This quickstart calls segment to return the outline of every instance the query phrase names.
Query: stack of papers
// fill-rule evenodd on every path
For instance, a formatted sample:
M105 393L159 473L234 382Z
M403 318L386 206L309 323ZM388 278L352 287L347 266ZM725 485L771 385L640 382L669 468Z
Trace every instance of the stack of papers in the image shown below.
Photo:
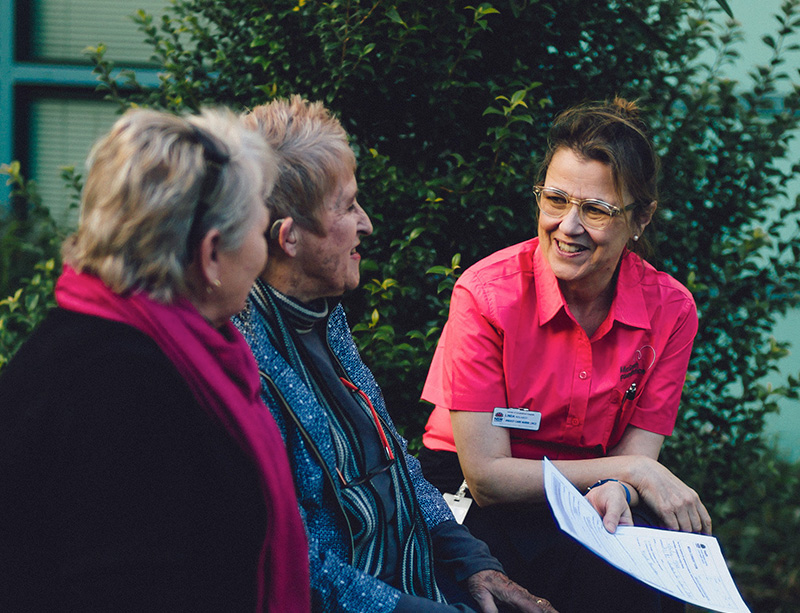
M733 581L716 538L706 535L630 526L619 526L614 534L607 532L599 515L591 505L546 457L544 463L545 490L548 502L561 529L579 542L617 568L661 591L692 604L723 613L750 613Z

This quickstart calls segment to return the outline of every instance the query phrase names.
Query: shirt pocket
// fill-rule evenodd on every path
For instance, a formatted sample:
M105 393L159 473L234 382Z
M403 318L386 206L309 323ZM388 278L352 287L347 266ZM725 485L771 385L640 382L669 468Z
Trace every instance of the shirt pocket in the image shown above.
M629 377L618 382L607 395L606 406L606 413L607 417L605 435L603 439L604 453L618 444L635 410L641 389L640 377Z

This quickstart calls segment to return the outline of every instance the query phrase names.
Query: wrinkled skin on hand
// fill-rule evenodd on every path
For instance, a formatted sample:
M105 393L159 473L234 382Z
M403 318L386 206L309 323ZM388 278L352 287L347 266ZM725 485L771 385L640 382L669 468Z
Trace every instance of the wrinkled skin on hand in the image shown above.
M526 613L558 613L547 600L535 596L511 580L501 572L493 570L485 570L474 574L466 580L468 590L480 607L482 613L499 613L498 603L502 603L504 611L518 611Z

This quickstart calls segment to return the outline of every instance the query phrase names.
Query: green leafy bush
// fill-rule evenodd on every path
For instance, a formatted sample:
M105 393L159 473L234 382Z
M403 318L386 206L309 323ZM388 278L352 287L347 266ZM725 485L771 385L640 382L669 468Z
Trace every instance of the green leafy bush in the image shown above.
M162 68L160 88L147 90L129 72L117 78L100 45L92 51L101 88L123 108L133 104L180 110L221 103L239 110L294 93L322 101L337 112L351 135L359 163L360 199L374 220L375 234L364 242L363 289L346 298L357 341L383 388L394 417L412 439L418 435L430 409L418 399L435 342L445 320L450 288L460 270L495 250L532 236L536 230L531 192L544 135L556 112L583 100L621 96L640 100L663 160L662 194L654 236L654 264L688 285L697 299L701 321L676 432L664 449L663 460L701 493L725 539L736 569L759 581L758 573L748 571L745 525L772 511L751 495L755 486L790 477L776 467L760 436L766 414L776 410L778 398L797 398L799 383L795 377L769 387L787 346L770 335L776 319L799 302L798 196L788 193L788 181L800 168L785 156L800 119L800 93L796 66L800 0L784 0L773 35L764 38L775 55L765 66L753 66L751 84L725 80L720 70L738 58L739 31L714 1L639 0L600 2L577 0L504 0L467 6L449 1L421 3L411 0L335 0L323 3L304 0L174 0L170 11L160 22L141 12L136 17ZM800 566L797 551L788 548L769 563ZM754 604L767 593L744 589Z
M7 175L11 201L7 209L0 208L0 372L19 347L55 304L53 288L60 269L60 246L65 234L58 227L41 201L33 181L26 181L22 175L19 162L0 165L0 174ZM62 177L73 195L73 202L76 207L82 179L72 168L63 168Z
M63 237L45 206L43 206L33 181L26 181L21 174L20 163L14 162L0 165L0 175L7 175L7 184L11 186L10 196L11 200L8 208L0 206L0 298L11 295L31 273L37 263L59 257L60 243Z
M800 531L800 463L791 464L783 460L772 451L768 450L760 455L757 462L737 477L748 484L747 496L734 496L727 502L731 506L727 521L716 523L715 533L723 545L732 571L746 599L758 613L797 613L800 609L800 540L796 537Z
M49 310L55 306L53 291L58 272L54 260L51 259L34 265L34 274L29 278L25 278L20 281L20 286L13 294L0 301L0 372L21 345L44 318Z

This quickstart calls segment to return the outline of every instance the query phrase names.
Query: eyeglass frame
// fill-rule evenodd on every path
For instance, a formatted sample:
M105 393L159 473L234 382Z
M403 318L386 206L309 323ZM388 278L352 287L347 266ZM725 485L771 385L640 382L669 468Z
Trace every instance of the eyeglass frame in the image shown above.
M599 230L603 230L607 228L613 218L623 214L623 212L631 209L636 206L636 201L621 208L599 199L593 198L576 198L557 188L540 185L535 185L532 190L536 198L537 206L540 212L549 217L555 219L561 219L567 215L569 208L565 208L563 214L559 216L554 215L543 210L541 204L541 196L545 189L563 196L568 203L578 207L579 214L579 218L582 224L592 229ZM607 213L609 220L606 225L599 227L591 223L586 220L583 207L588 204L601 207Z
M194 210L187 238L187 260L191 261L198 244L201 239L200 235L203 219L211 206L206 199L216 189L222 169L230 160L229 154L225 151L207 134L200 128L193 125L191 139L202 147L205 171L200 190L199 198Z
M386 462L380 467L367 472L367 474L356 478L350 481L346 480L341 470L337 466L336 470L340 479L343 488L348 488L362 485L370 481L376 476L385 472L393 467L396 461L395 455L377 412L372 403L368 395L351 381L344 377L340 377L340 380L347 390L352 392L363 401L370 412L383 447L386 458Z
M340 480L341 487L344 489L360 486L370 482L375 477L391 469L396 464L396 458L388 459L379 467L367 472L366 474L355 478L350 481L347 481L338 465L335 470Z

